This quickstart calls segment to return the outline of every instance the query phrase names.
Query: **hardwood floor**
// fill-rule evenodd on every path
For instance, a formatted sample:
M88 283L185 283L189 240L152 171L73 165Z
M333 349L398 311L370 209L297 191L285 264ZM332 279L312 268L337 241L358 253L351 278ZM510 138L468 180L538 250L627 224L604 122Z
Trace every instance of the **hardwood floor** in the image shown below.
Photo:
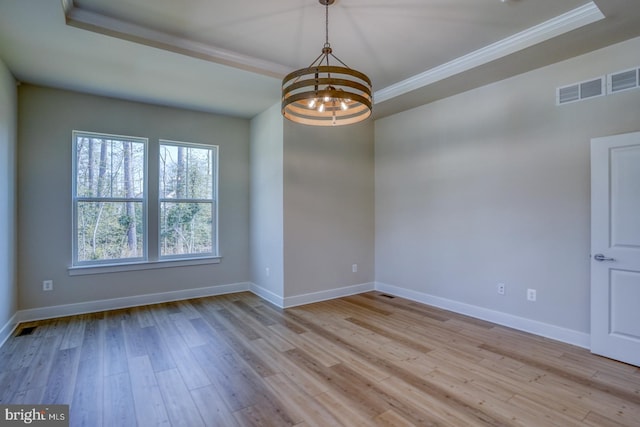
M0 350L0 403L69 404L71 426L200 426L288 425L305 426L435 425L452 426L640 426L640 368L591 355L589 351L372 291L364 294L280 311L252 294L244 293L69 317L20 325L20 329L36 326L31 333L10 338Z

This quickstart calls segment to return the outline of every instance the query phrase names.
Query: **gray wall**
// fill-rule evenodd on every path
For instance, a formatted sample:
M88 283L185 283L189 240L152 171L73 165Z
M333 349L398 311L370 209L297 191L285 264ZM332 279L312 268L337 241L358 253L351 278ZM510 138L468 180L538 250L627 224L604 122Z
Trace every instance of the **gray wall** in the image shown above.
M18 258L19 309L24 309L251 281L272 293L285 298L375 281L584 332L589 331L589 140L593 137L639 130L640 90L627 92L560 107L554 106L555 87L638 65L639 38L377 121L346 127L313 128L282 121L277 105L250 121L24 85L18 93ZM222 264L71 277L67 271L71 254L71 133L73 129L148 137L153 144L160 138L220 144L220 240ZM0 184L7 187L0 213L0 229L13 234L12 200L15 140L15 89L9 73L2 67L0 149L8 151ZM7 268L0 271L0 322L15 313L15 287L11 286L12 249L8 246ZM526 302L525 288L538 289L537 303ZM53 278L56 290L44 294L40 282ZM507 284L507 295L498 297L495 286L499 281ZM359 273L352 273L351 264L359 264Z
M640 38L611 47L534 71L377 121L375 131L376 281L426 294L547 323L581 332L589 332L590 180L590 138L640 130L640 89L557 107L555 103L555 88L639 65ZM526 288L537 288L537 303L526 302ZM505 296L497 295L496 284L503 281L508 288Z
M8 323L17 310L18 293L17 289L16 252L17 248L16 241L16 161L17 139L16 129L17 121L17 97L16 82L4 63L0 59L0 331Z
M284 298L283 223L283 120L280 110L280 105L279 103L251 120L251 141L250 145L251 183L251 272L252 282L261 288L270 292L280 298ZM270 274L265 273L268 267Z
M19 90L18 135L18 184L19 238L18 261L19 309L25 309L181 290L249 281L249 121L203 113L149 105L27 85L22 85ZM219 195L220 203L219 223L221 264L79 276L69 276L67 269L71 262L71 132L78 130L147 137L150 144L157 144L159 138L220 145ZM43 292L41 282L46 279L54 279L54 292ZM150 157L149 166L155 164Z
M358 125L333 127L310 127L297 124L284 120L284 272L286 297L296 296L359 284L374 282L374 200L373 121L367 121ZM352 264L358 264L358 273L352 273Z

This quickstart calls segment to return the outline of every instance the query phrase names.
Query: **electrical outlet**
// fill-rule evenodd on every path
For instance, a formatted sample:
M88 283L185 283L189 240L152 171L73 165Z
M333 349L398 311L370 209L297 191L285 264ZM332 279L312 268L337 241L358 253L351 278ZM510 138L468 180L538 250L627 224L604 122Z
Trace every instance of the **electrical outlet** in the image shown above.
M527 289L527 300L530 301L535 302L537 298L537 294L535 289Z
M355 273L358 271L358 265L356 264L352 264L352 272Z
M44 280L42 283L42 287L43 291L52 291L53 289L53 281L51 280Z
M501 295L505 295L505 284L503 283L498 283L497 288L497 293Z

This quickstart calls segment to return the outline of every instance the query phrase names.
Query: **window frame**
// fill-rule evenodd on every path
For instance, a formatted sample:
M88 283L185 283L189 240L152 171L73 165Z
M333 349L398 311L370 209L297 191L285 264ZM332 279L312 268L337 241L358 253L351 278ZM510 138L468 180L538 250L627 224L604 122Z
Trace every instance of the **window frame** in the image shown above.
M143 263L148 261L148 245L149 237L148 222L149 172L148 168L149 148L149 138L114 134L73 130L72 135L72 184L71 188L72 204L72 255L71 268L86 268L116 266L131 264ZM79 197L77 193L78 167L78 137L98 138L102 139L130 141L143 144L144 149L143 160L143 183L142 212L142 256L125 258L79 261L78 256L78 202L96 202L119 203L131 201L139 203L139 198L132 199L124 197Z
M158 143L158 187L157 208L158 216L157 221L158 225L157 232L157 251L158 261L171 261L211 259L219 259L219 229L218 225L219 211L218 186L219 178L219 146L214 144L205 144L159 138ZM210 199L201 199L185 198L179 199L163 198L161 194L160 165L162 145L190 148L210 150L212 155L212 193ZM211 236L212 240L211 244L212 252L183 254L181 255L162 255L162 241L161 237L162 229L162 203L211 203Z

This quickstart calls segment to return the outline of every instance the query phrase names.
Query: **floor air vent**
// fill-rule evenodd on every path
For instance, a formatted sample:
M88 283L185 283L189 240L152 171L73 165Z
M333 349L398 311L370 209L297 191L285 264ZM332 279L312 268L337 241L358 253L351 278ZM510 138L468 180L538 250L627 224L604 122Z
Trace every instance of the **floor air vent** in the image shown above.
M595 79L570 85L558 88L557 91L557 104L560 105L604 95L605 93L605 80L603 76Z
M21 329L20 330L16 335L16 337L24 336L32 334L36 328L36 326L31 326L33 327L25 327Z
M381 294L382 297L385 297L391 299L395 298L396 297L391 295L385 294Z

